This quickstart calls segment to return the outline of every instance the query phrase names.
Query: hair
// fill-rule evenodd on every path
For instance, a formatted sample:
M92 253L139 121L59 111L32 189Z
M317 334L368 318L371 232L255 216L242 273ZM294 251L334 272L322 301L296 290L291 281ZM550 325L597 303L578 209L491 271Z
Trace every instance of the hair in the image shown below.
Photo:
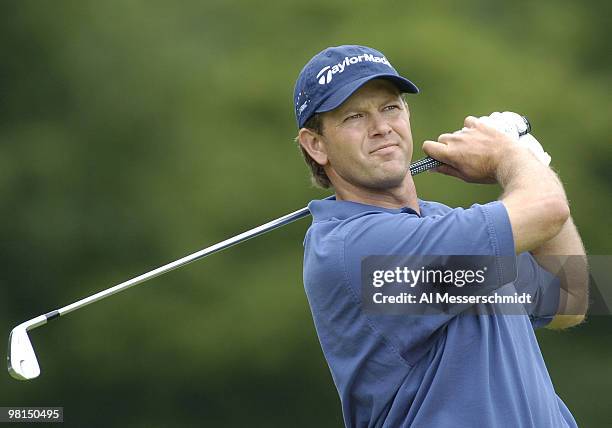
M327 189L333 186L322 165L318 164L299 143L299 136L294 139L297 142L303 157L311 172L311 181L314 186ZM308 119L304 125L304 127L320 135L323 135L323 121L320 113L316 113Z
M303 157L311 172L311 182L316 187L327 189L333 186L322 165L318 164L299 143L299 135L295 140L301 151ZM306 121L303 127L312 131L320 135L323 135L323 120L321 113L316 113ZM406 99L407 93L400 93L400 96L404 104L408 109L408 104Z

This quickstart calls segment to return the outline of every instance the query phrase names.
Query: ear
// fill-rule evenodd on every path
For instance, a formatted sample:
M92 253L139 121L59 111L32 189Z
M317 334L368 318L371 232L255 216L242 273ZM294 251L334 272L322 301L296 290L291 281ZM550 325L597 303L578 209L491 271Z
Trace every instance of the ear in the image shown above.
M300 128L298 135L298 142L310 156L315 161L322 166L325 166L328 162L327 152L321 135L307 128Z

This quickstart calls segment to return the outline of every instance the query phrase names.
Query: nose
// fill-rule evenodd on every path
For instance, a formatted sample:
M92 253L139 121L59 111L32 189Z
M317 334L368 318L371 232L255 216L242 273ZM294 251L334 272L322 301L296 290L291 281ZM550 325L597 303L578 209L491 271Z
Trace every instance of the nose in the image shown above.
M386 118L382 115L378 113L379 114L374 114L370 116L370 125L369 129L370 137L375 137L386 136L391 133L392 129Z

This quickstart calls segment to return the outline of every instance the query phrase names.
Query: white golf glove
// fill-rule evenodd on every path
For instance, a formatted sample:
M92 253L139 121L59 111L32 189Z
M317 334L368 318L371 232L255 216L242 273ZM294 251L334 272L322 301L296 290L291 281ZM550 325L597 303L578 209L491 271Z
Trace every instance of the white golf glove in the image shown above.
M527 125L523 119L519 114L512 112L495 112L488 116L480 116L479 120L514 139L519 144L527 148L544 164L548 166L551 161L550 155L546 152L538 141L530 134L519 136L519 132L523 132L527 129Z

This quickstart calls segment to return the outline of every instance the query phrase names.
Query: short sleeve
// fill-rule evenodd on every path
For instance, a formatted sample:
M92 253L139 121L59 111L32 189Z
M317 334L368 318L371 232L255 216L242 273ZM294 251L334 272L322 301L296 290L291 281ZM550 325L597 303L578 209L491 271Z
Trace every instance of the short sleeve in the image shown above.
M365 255L384 254L455 255L471 255L514 256L514 242L509 218L502 202L497 201L484 205L475 204L468 209L456 208L443 215L435 215L424 217L406 214L377 213L362 216L350 222L347 234L347 247L352 253Z
M518 275L515 283L515 287L518 292L525 292L532 296L531 304L525 304L525 308L534 329L540 328L545 326L552 321L553 317L557 314L560 300L560 279L541 267L530 253L521 253L517 258Z
M474 205L468 209L456 208L443 215L420 217L415 215L382 213L366 215L353 220L345 239L345 258L350 286L354 289L356 295L360 295L361 279L361 261L366 257L373 255L467 255L498 256L499 287L516 279L516 269L512 231L509 219L504 205L500 201L483 205ZM415 361L427 351L444 326L454 316L445 314L420 316L378 315L369 314L369 317L373 327L398 349L408 362Z

